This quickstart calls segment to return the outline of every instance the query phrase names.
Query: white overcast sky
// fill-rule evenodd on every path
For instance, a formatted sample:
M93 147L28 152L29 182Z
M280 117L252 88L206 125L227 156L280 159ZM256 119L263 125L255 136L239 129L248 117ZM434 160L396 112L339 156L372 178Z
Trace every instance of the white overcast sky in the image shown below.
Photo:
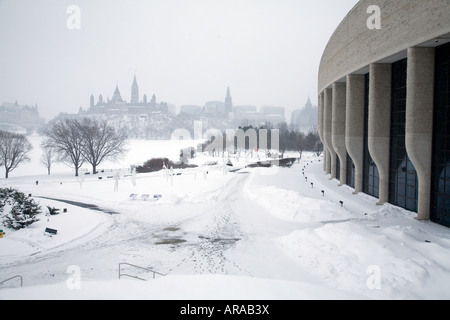
M273 105L286 107L288 118L293 109L303 107L308 97L317 105L317 76L319 63L324 49L331 35L346 15L357 4L357 0L119 0L0 0L0 103L17 101L21 104L39 105L41 115L49 120L60 112L77 112L79 107L88 108L90 95L111 97L117 83L124 99L130 101L132 79L136 72L141 97L145 93L150 97L156 94L157 100L177 105L194 104L202 106L209 100L225 100L226 88L230 86L234 105ZM80 30L70 30L66 25L69 15L66 10L71 4L80 7Z

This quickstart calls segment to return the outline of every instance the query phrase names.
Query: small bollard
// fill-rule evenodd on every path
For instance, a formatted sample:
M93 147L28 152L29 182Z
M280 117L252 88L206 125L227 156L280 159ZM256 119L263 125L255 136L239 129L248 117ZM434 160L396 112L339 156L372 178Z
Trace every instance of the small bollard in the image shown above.
M311 182L311 187L314 188L314 184L312 183Z
M39 183L39 181L36 181L36 187Z
M322 190L321 191L324 197L325 192L326 191Z
M340 203L341 207L343 207L344 203L343 201L338 202Z

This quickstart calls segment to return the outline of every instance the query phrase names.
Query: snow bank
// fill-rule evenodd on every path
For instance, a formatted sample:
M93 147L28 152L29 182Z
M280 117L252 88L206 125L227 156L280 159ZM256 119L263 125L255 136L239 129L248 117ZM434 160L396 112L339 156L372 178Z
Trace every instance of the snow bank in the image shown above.
M343 208L336 207L336 204L328 200L321 200L310 198L303 196L298 192L291 190L284 189L274 186L267 186L263 187L255 187L251 190L247 192L247 196L252 200L256 202L273 215L281 219L303 223L314 222L325 220L342 219L348 219L350 212Z
M309 273L333 287L351 291L376 299L449 299L450 293L445 285L450 282L450 236L449 229L430 222L421 222L414 219L417 214L389 204L375 206L376 199L363 194L353 196L351 187L338 187L338 182L328 180L329 177L322 172L320 163L314 163L316 159L306 157L301 163L288 170L280 169L275 176L265 176L254 173L254 182L246 189L246 196L264 208L274 217L294 223L297 230L275 238L279 247ZM324 197L321 192L322 188L327 191ZM345 206L340 206L340 200L344 200ZM303 176L309 177L307 183ZM314 182L314 189L309 183Z
M104 232L112 224L112 220L105 215L94 211L73 206L49 200L38 199L34 199L39 203L42 208L42 212L38 215L39 221L33 224L27 228L16 231L4 228L3 229L7 234L0 242L0 260L3 262L10 261L24 256L36 254L43 251L64 247L76 246ZM48 211L47 206L59 208L61 214L52 216L45 215ZM46 227L59 231L56 235L51 235L45 232ZM68 210L65 214L63 211L64 208Z
M362 225L351 221L337 224L327 224L314 228L299 230L278 239L280 246L300 264L310 272L320 278L325 279L334 287L361 293L375 298L400 297L404 299L421 299L424 290L428 290L431 283L436 293L444 291L449 279L448 270L448 256L444 257L443 252L448 251L448 247L444 247L437 243L430 243L416 237L420 233L420 229L398 226L392 226L381 230L369 225ZM375 271L379 273L379 286L372 286L369 281L375 275ZM433 280L439 279L446 280L440 285L436 285ZM437 293L433 298L442 299Z
M284 281L246 277L217 275L198 275L194 276L168 276L145 282L134 280L90 281L81 280L80 289L70 289L73 285L73 280L69 279L65 282L52 285L0 290L0 299L5 300L23 299L32 300L143 300L313 300L322 299L331 300L354 299L362 300L366 298L357 294L336 289L327 289L313 284L290 281Z
M276 299L359 299L363 297L378 299L450 299L450 229L430 222L416 221L414 213L390 205L376 206L376 199L366 195L353 195L351 187L343 187L323 173L320 158L304 153L303 160L288 169L247 168L236 173L224 171L223 158L211 158L201 154L195 161L200 167L193 169L176 171L173 177L164 177L163 172L138 175L134 186L131 176L122 176L116 193L113 179L108 178L109 173L84 176L84 181L73 177L69 169L49 177L43 173L39 176L16 176L7 180L0 179L0 187L15 187L34 196L46 211L46 205L59 208L67 208L69 212L47 218L44 213L40 215L40 221L21 231L6 230L6 236L0 240L0 270L3 275L0 281L16 274L23 274L26 287L19 289L0 289L0 299ZM154 268L170 275L147 283L117 279L117 265L122 261ZM164 152L162 142L148 142L136 141L127 164L116 163L121 168L156 155L178 154L180 145L175 143ZM64 272L73 263L82 269L81 290L69 290L64 280L71 276ZM38 196L82 202L115 211L120 214L112 215L40 198ZM158 201L131 200L131 194L163 195ZM234 168L244 168L249 159L233 159ZM59 230L54 237L43 234L46 227ZM30 165L30 175L37 168ZM204 165L212 161L218 164ZM176 245L172 240L181 240Z

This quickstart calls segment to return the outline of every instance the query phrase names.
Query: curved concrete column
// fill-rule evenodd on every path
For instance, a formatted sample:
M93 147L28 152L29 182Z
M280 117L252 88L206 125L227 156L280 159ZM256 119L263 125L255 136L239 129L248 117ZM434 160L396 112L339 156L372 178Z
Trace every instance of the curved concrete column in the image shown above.
M418 177L419 190L418 207L418 214L417 219L422 220L430 220L432 159L433 125L434 94L435 54L435 48L409 48L408 53L407 82L406 130L406 146L407 152L416 170Z
M365 76L353 74L347 76L346 110L346 144L347 152L354 162L355 168L355 194L363 191L363 170L364 148L364 115L365 93Z
M322 92L321 92L318 97L318 133L321 140L323 143L323 97L324 93Z
M324 146L323 126L323 102L324 92L321 92L318 97L318 132L320 139ZM323 171L326 171L326 163L325 150L325 146L323 149L323 160L324 158L323 165Z
M327 174L331 169L329 168L331 168L330 163L328 149L325 147L325 143L324 145L324 170Z
M332 144L334 149L336 153L339 158L340 164L340 186L344 185L348 182L346 181L347 173L347 151L345 142L346 120L346 84L337 82L333 84L332 111Z
M390 138L391 100L392 64L370 64L369 109L368 144L370 154L378 169L379 173L379 199L378 206L388 202L389 198L389 173L390 151Z
M336 154L333 148L332 141L332 88L326 88L324 94L324 142L328 151L327 168L327 174L331 174L331 179L336 178Z

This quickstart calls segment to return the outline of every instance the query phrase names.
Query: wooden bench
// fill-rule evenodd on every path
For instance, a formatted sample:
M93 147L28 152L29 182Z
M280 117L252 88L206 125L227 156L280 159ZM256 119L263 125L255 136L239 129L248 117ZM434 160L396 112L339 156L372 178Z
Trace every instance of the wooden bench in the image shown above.
M138 196L138 194L130 194L130 199L135 200Z
M148 201L150 199L151 195L149 194L143 194L139 197L139 194L130 194L129 198L132 200L135 200L139 198L139 199L143 201ZM157 201L162 198L162 195L158 194L154 194L156 195L153 195L153 201Z
M45 232L50 234L55 235L57 234L57 230L49 228L47 228L46 227Z

